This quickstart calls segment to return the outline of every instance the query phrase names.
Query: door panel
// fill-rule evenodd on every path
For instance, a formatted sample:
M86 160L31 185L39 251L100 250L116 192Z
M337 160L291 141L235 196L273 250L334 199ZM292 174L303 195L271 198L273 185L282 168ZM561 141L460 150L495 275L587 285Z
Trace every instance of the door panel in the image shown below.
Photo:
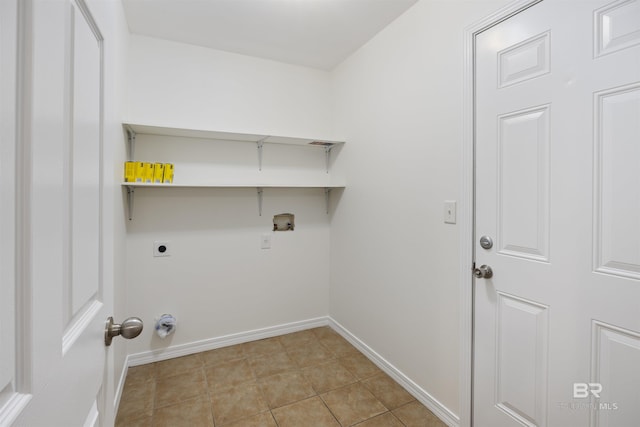
M598 272L640 279L640 242L637 238L640 234L640 223L637 216L640 211L640 195L637 190L640 186L640 145L636 142L640 140L640 85L633 85L629 87L618 88L596 94L595 107L595 141L596 189L594 215L596 221L595 260L595 267Z
M17 0L0 2L0 201L0 365L0 424L2 424L3 415L2 406L17 393L15 380L16 374L15 316L16 282L15 248L16 243L15 190L16 183L15 174L16 150L16 94L17 78L16 74L17 36Z
M549 229L549 157L549 105L499 115L498 154L498 200L497 237L499 253L535 260L548 261Z
M496 330L497 356L496 387L496 401L499 408L525 424L530 423L538 426L546 417L547 377L548 323L549 311L547 306L498 292L498 300L496 304L497 325Z
M27 192L24 206L26 249L21 255L28 271L23 284L28 293L28 305L20 308L25 319L25 350L23 392L32 395L29 403L15 421L16 426L68 426L95 425L100 416L96 402L102 390L107 352L104 343L105 320L113 308L103 298L103 213L108 207L103 205L103 39L87 5L81 0L25 0L25 29L27 33L25 75L27 88L24 101L24 141L27 155L23 172Z
M592 377L595 383L602 384L601 401L605 402L606 410L596 411L592 421L592 426L631 426L637 423L637 415L630 411L622 411L618 409L631 407L637 404L637 386L640 382L640 369L627 369L632 363L637 367L640 362L640 334L600 322L593 321L593 368Z
M638 345L640 329L640 144L640 0L593 0L578 1L544 0L483 32L476 39L476 159L475 264L492 266L492 278L474 280L474 425L482 427L519 426L634 426L640 418L640 395L637 391ZM483 249L478 242L485 234L497 242L492 249Z
M501 88L528 80L545 74L550 71L550 32L545 32L508 48L498 53L499 68L498 69L498 79L499 87Z
M640 4L636 1L628 0L614 2L607 4L595 12L595 20L596 24L595 33L595 44L596 56L604 55L629 47L640 44L640 22L636 19L640 13Z
M101 208L101 103L101 67L102 47L99 33L95 34L85 16L72 7L71 14L73 33L71 48L73 100L73 124L69 147L70 151L70 166L68 170L70 174L70 233L69 237L71 253L70 260L71 280L67 282L70 294L70 313L72 318L76 317L93 303L100 300L100 288Z

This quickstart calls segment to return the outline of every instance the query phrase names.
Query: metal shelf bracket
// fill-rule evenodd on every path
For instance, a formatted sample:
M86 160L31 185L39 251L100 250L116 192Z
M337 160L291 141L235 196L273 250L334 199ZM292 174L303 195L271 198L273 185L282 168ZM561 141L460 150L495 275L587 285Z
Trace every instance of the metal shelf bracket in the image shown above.
M262 216L263 195L263 188L261 187L257 187L258 208L259 217L260 216Z
M328 146L325 146L325 153L326 167L326 171L327 175L329 173L330 165L330 155L331 151L334 146L332 145Z
M324 190L325 195L326 213L329 214L330 198L331 188L325 187Z
M130 186L127 186L127 200L128 218L131 222L133 214L134 194L134 188Z
M126 125L126 129L128 140L128 160L132 161L134 157L135 151L136 132L130 127Z
M259 171L263 170L262 169L262 165L263 151L264 141L270 136L267 136L263 138L256 142L257 146L258 160Z

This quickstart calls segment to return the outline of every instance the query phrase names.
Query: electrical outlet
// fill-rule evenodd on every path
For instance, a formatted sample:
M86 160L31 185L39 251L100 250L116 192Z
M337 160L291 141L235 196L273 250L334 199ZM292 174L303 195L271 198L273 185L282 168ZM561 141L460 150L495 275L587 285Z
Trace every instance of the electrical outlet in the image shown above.
M153 256L156 257L166 257L171 256L170 246L170 242L166 241L155 241L153 244Z
M261 235L261 249L270 249L271 247L271 234L267 233L265 233Z

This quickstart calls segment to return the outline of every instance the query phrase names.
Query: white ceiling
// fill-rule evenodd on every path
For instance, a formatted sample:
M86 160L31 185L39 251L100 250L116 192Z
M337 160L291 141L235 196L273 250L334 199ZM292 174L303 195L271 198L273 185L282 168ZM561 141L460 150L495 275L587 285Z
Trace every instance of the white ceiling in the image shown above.
M328 70L332 69L415 3L418 0L123 0L130 31L134 33L294 64Z

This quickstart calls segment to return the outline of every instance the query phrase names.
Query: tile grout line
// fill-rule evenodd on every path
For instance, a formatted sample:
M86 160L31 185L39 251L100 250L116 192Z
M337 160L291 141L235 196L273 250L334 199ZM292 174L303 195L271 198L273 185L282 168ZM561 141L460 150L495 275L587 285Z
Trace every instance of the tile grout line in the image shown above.
M275 426L281 427L273 411L311 399L319 398L324 408L329 411L330 416L340 427L349 427L342 424L322 396L344 388L356 385L366 389L387 411L357 422L352 426L357 426L375 418L388 414L402 426L408 426L393 411L401 409L416 402L415 398L396 407L397 403L388 402L393 409L388 408L365 383L385 371L372 372L369 368L361 364L357 356L345 365L344 361L354 355L363 355L353 345L349 344L354 352L331 340L319 330L311 329L312 335L307 339L283 339L284 335L238 344L241 357L236 360L244 360L251 372L251 382L256 386L260 396L266 404L267 410L229 421L221 427L268 412ZM272 408L266 393L267 378L290 373L295 373L305 385L303 389L314 394L284 403L278 403L279 406ZM217 360L201 352L195 354L197 369L204 378L204 393L163 406L163 408L182 404L197 399L206 398L213 425L219 427L216 423L212 389L216 384L207 375L207 368L213 366L226 363L237 358L225 359L230 356L225 354L216 362L206 363L206 361ZM323 384L322 380L314 386L310 373L317 367L335 363L352 376L352 382L328 389L321 394L318 387ZM154 362L149 376L152 383L153 397L151 401L151 416L146 419L153 424L157 416L158 409L158 384L161 380L158 370L158 362ZM169 367L178 371L174 376L196 371L191 364L179 365ZM269 360L268 356L283 353L291 364L278 360ZM320 357L313 349L316 345L327 354ZM271 340L279 345L270 347L266 340ZM296 392L287 398L305 394ZM258 372L270 372L266 375L258 376ZM250 346L247 344L260 342L264 343ZM296 359L291 356L297 351ZM260 361L252 364L249 360ZM275 367L274 373L269 371ZM283 380L287 384L288 378ZM186 369L183 373L180 368ZM279 370L283 365L285 369ZM297 377L291 379L297 381Z
M341 422L337 419L337 417L333 412L321 395L318 395L323 404L327 409L334 419L335 419L339 426L344 427Z

